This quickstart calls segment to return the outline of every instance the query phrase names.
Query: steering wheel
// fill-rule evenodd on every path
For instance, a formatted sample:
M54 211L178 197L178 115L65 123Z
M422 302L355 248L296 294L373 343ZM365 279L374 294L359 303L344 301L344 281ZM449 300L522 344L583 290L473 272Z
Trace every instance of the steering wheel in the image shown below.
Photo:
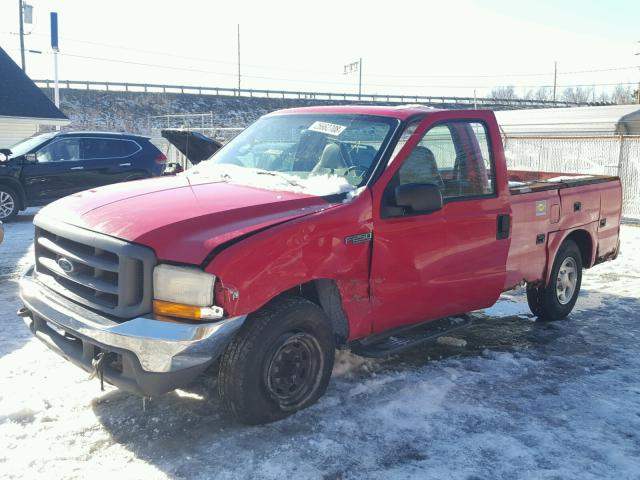
M344 176L347 176L349 172L353 171L358 177L361 177L366 173L367 169L359 165L352 165L348 167L347 167L344 173Z
M351 156L350 150L344 143L340 142L338 144L340 148L342 154L342 158L344 163L344 166L348 169L354 166L356 166L355 165Z

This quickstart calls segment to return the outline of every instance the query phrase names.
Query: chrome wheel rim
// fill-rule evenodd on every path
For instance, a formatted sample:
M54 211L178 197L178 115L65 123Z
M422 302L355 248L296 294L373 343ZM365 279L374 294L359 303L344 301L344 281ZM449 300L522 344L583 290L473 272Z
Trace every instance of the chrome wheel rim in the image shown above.
M560 304L565 305L571 301L576 290L578 273L577 264L574 258L568 256L563 262L559 269L556 281L556 293L557 299Z
M9 193L4 191L0 191L0 220L7 218L13 211L15 207L15 202L13 198Z
M323 367L323 359L321 347L315 337L306 333L289 333L281 337L272 352L264 377L267 390L271 397L276 400L283 410L294 410L306 402L315 392L319 384Z

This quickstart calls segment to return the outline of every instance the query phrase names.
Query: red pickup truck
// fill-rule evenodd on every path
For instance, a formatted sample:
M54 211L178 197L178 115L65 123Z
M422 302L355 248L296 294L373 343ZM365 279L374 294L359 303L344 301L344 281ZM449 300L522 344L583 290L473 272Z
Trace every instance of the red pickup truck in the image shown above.
M463 313L491 306L503 292L525 284L531 312L544 321L568 316L578 297L583 269L617 257L622 189L618 178L507 170L498 125L491 111L447 111L419 107L332 106L285 110L266 115L201 164L180 175L103 187L69 196L42 209L35 219L35 264L20 281L21 315L33 333L65 358L126 391L152 397L186 384L215 363L223 408L240 421L254 424L276 420L314 403L327 389L337 346L345 346L362 355L383 356L429 341L469 322Z

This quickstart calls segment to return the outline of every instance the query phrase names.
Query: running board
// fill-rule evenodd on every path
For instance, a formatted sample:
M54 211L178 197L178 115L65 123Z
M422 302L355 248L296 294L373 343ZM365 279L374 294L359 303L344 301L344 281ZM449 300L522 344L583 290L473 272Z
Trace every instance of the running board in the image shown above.
M350 346L351 351L356 354L367 357L378 358L401 352L427 342L435 340L441 336L469 325L472 321L471 317L467 315L461 315L454 317L448 317L431 321L414 326L406 327L382 334L373 335L352 343Z

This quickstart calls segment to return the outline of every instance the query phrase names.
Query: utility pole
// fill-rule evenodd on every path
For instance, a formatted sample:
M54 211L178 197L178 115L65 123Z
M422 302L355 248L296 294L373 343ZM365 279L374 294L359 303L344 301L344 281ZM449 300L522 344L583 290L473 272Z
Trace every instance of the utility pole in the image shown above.
M238 96L240 95L241 85L241 64L240 59L241 61L240 50L240 26L238 23L237 28L237 51L238 73Z
M358 97L359 101L361 101L362 87L362 58L360 58L359 61L359 84Z
M640 80L638 83L637 93L637 103L640 104ZM640 55L640 52L638 52L634 54L637 56ZM636 42L639 43L640 43L640 41Z
M555 61L554 64L554 76L553 95L553 100L555 103L556 99L556 95L557 79L557 61Z
M19 10L19 34L20 40L21 62L22 69L26 74L25 53L24 41L23 8L23 0L18 0Z

